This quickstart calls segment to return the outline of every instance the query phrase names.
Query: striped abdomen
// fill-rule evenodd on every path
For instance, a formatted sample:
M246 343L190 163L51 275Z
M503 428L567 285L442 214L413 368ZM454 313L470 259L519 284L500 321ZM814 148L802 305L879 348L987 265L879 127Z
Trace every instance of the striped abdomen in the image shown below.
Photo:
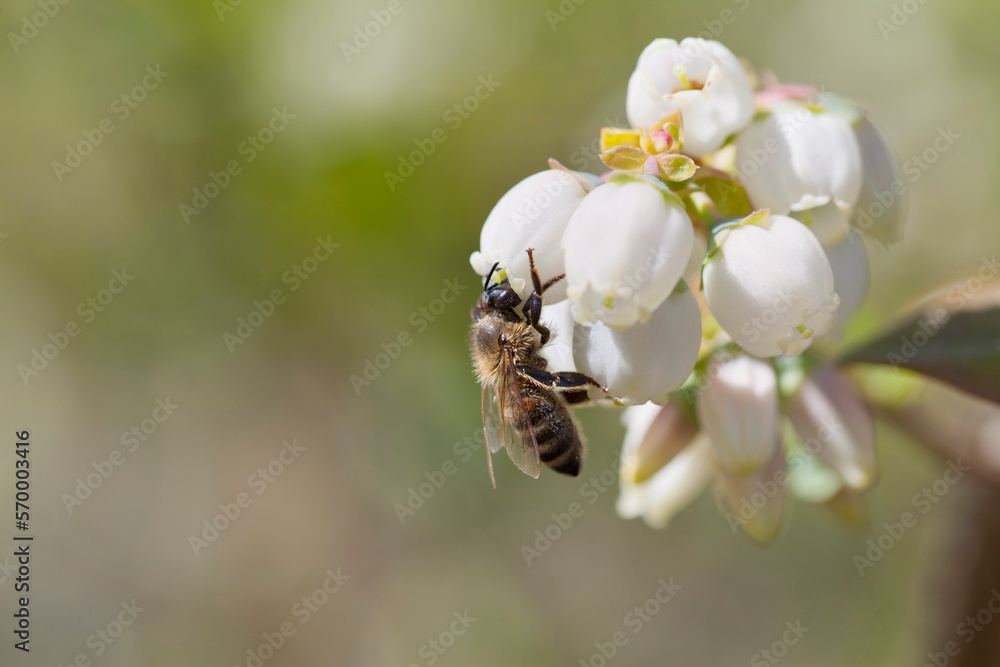
M556 472L572 476L579 475L584 453L584 444L575 420L566 405L562 397L555 392L544 389L527 380L518 378L521 393L539 449L540 460ZM528 425L521 419L514 419L514 425L527 443L531 443L531 435L528 431Z

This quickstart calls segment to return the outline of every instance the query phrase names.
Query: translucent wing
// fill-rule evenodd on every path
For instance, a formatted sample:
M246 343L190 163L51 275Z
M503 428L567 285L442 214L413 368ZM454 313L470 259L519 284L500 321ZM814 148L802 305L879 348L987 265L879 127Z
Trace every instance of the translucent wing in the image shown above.
M484 384L482 392L482 404L483 424L484 434L486 442L486 450L489 474L493 488L496 488L495 478L493 469L492 456L499 448L499 439L496 432L495 418L495 393L490 384Z
M516 467L526 474L537 479L540 472L540 462L537 442L528 417L528 412L519 388L513 360L505 354L498 386L486 385L483 391L484 432L486 437L490 469L492 481L492 460L489 452L496 453L501 447L506 448L509 457ZM527 440L515 429L513 418L529 425L528 431L530 436Z

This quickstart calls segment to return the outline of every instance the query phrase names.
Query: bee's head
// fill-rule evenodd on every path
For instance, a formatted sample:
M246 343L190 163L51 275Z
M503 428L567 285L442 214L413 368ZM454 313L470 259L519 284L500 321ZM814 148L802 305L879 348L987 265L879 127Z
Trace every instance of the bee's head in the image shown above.
M484 282L484 290L479 301L479 307L488 310L502 310L514 308L520 304L521 300L517 293L512 289L506 277L501 282L490 285L490 281L500 262L496 262L492 267Z

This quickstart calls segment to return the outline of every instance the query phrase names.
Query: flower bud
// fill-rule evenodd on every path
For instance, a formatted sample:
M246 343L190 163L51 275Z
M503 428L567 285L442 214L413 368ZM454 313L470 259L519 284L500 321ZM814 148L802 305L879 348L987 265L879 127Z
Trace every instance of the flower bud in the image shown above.
M775 451L762 467L749 477L744 477L723 469L718 471L717 491L728 505L727 521L734 532L739 528L749 537L756 542L764 544L772 542L778 535L783 523L787 478L785 457L780 447L775 447Z
M830 265L818 240L802 223L782 215L768 215L766 211L758 211L737 224L717 230L713 237L715 247L709 251L703 273L703 286L706 302L713 316L732 338L749 353L762 358L783 354L788 357L797 356L807 349L814 338L825 334L830 328L839 302Z
M721 467L736 475L749 476L770 460L778 446L778 396L776 375L770 363L747 356L740 356L734 359L713 363L708 370L709 376L697 401L697 412L700 425L710 436L715 458Z
M681 150L684 154L699 157L718 149L728 137L746 127L754 114L754 99L751 84L739 60L719 42L697 38L685 38L679 45L675 40L661 38L655 40L644 49L628 84L626 106L629 121L634 127L649 128L674 111L682 111L684 126L684 144Z
M875 424L870 411L847 381L831 365L821 367L803 381L789 403L787 413L806 449L838 474L848 487L858 490L867 489L876 479Z
M571 216L583 200L587 192L578 178L569 172L557 169L550 169L525 178L502 197L490 213L481 231L479 251L473 253L470 259L473 269L482 277L488 273L495 262L499 262L513 288L525 300L533 290L526 249L532 248L536 267L543 282L564 272L563 253L559 243ZM545 302L554 303L565 298L566 288L563 280L551 287L544 295Z
M707 438L699 437L645 483L637 484L630 478L620 477L620 493L616 506L618 515L627 519L642 517L647 524L655 528L663 528L675 514L692 502L705 488L714 474ZM623 460L622 471L627 468L627 462Z
M753 207L769 209L773 213L793 216L807 223L824 244L839 242L846 235L849 221L861 190L862 176L861 151L849 119L843 114L819 111L805 105L783 105L748 127L737 139L736 167Z
M663 407L650 403L626 408L621 417L626 430L622 452L622 478L638 483L644 482L666 465L693 440L700 430L678 401L669 401Z
M697 300L687 288L682 291L674 292L652 315L649 320L622 331L617 331L600 322L589 327L576 326L574 356L578 370L591 376L606 386L609 394L627 405L640 405L648 401L664 403L669 393L685 382L697 361L701 338L701 317Z
M609 182L590 192L571 217L562 240L565 252L566 292L573 304L574 317L579 324L592 325L599 322L620 330L646 320L672 292L690 259L693 245L692 223L680 201L666 187L652 179L616 174Z

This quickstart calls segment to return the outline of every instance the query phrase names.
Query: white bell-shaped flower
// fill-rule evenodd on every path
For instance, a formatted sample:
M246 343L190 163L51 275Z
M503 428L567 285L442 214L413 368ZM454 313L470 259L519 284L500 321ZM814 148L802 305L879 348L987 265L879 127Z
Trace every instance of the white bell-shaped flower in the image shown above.
M788 357L797 356L807 349L815 337L822 336L830 329L839 300L834 288L833 274L825 253L815 235L800 222L789 217L758 211L739 223L719 229L714 234L715 247L709 251L703 273L704 296L711 313L731 337L749 353L759 357L769 357L783 354Z
M726 520L735 533L738 529L758 543L766 544L772 542L779 534L783 523L785 503L788 481L786 460L783 452L779 446L767 461L753 474L748 477L741 476L724 469L718 471L716 491L722 496L728 509Z
M697 412L700 425L709 434L715 458L721 467L737 475L750 476L770 460L778 446L778 395L776 374L770 363L745 355L712 364L708 370L708 377L697 400Z
M701 157L719 148L729 136L745 128L751 120L755 109L752 87L739 59L720 42L696 38L685 38L679 45L675 40L662 38L655 40L644 49L628 84L626 106L628 118L633 127L648 128L674 111L681 111L684 124L683 154Z
M655 179L618 173L605 184L590 192L572 215L561 241L565 252L566 292L572 302L575 321L588 326L601 322L620 331L645 320L669 297L691 258L694 237L692 223L679 199Z
M876 478L875 423L871 412L848 382L831 365L821 367L804 380L788 405L787 413L806 449L837 472L847 486L857 490L867 489Z
M685 288L681 291L676 291L654 311L649 320L620 332L600 322L590 327L576 326L574 353L577 369L593 377L607 387L609 395L628 405L639 405L649 401L661 404L666 401L669 393L685 382L696 364L701 341L701 315L697 300L691 291Z
M550 330L550 338L546 345L540 350L540 355L548 362L550 370L559 372L564 371L576 371L574 356L574 337L575 323L572 315L570 302L566 299L554 304L544 304L541 312L540 321ZM544 297L548 296L547 290Z
M689 445L699 431L698 426L685 409L677 401L668 401L664 407L651 402L625 408L622 414L622 421L626 428L622 452L622 477L638 483L645 481L654 475Z
M862 185L862 160L860 147L848 116L838 113L819 111L804 105L781 105L742 132L736 140L736 166L738 174L753 205L757 208L765 208L776 214L791 215L807 223L824 244L838 242L845 236Z
M835 313L835 321L830 332L831 336L841 336L848 320L863 303L867 295L870 279L870 265L866 247L859 234L854 233L838 244L824 247L834 278L834 287L839 298L839 305Z
M902 175L898 164L887 142L872 122L866 117L862 117L853 126L860 147L863 170L863 181L852 219L851 224L863 234L887 245L900 240L907 207L907 184Z
M649 479L639 484L630 478L620 477L620 493L616 506L618 515L627 519L641 517L652 528L664 528L673 516L692 502L705 488L715 475L709 444L704 436L698 438ZM623 460L622 470L627 470L627 460Z
M510 284L522 299L526 299L533 289L526 249L532 248L537 270L543 283L555 276L564 273L563 253L560 244L565 229L573 213L583 201L587 191L582 184L579 176L560 169L549 169L526 178L509 190L497 203L485 221L480 236L480 250L472 254L470 262L474 270L484 277L496 261L505 272ZM566 286L563 280L549 288L543 296L546 303L555 303L565 298Z

